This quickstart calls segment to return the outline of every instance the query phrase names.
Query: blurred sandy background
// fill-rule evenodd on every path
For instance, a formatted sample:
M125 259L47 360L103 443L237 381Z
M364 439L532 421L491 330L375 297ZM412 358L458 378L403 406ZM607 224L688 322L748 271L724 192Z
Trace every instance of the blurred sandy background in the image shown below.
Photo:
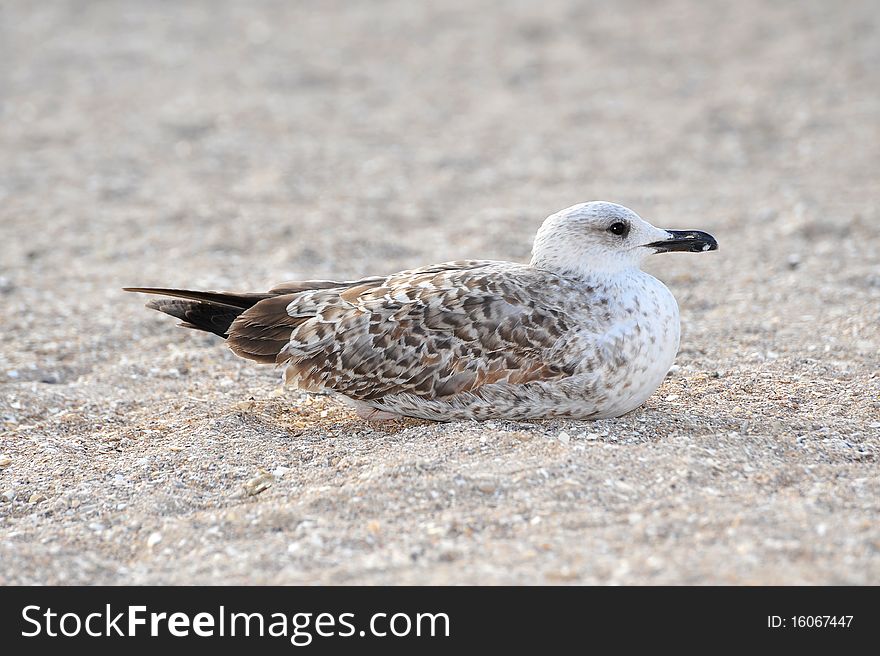
M0 583L880 583L880 176L880 13L876 2L565 2L32 2L4 0L0 7ZM295 277L353 277L464 257L526 259L534 231L548 213L591 198L622 202L661 227L708 229L722 244L718 254L657 256L648 267L671 287L682 307L683 343L675 371L642 409L612 421L370 426L330 399L280 392L275 371L235 359L218 339L184 330L118 288L131 284L255 290Z

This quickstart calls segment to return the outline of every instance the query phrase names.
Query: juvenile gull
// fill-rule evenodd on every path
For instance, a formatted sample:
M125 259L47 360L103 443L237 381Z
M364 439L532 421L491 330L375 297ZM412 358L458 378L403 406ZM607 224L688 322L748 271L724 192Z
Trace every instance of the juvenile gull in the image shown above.
M647 254L675 251L698 252L717 249L717 241L706 232L657 229L626 207L607 202L588 202L549 215L537 232L530 264L467 259L347 282L320 280L283 283L265 293L231 293L152 288L126 289L176 298L151 301L147 306L183 320L182 325L226 337L231 350L241 357L281 367L286 382L306 391L338 393L356 406L360 415L376 419L402 415L433 420L561 417L592 419L621 416L643 403L661 383L679 350L679 311L675 299L663 283L639 269Z

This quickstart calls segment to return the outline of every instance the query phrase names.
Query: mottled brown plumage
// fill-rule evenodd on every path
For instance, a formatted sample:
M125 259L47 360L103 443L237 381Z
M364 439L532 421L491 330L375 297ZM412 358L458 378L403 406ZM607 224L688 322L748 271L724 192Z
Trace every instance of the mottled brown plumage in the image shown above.
M282 297L292 321L289 343L278 351L276 362L285 367L286 380L308 390L330 389L356 400L371 400L402 393L440 399L476 389L485 384L506 381L519 384L531 381L555 379L567 375L564 368L546 363L547 352L567 328L560 312L534 308L534 300L525 299L524 288L504 284L492 275L503 263L462 261L344 284L337 287ZM285 321L277 298L258 303L234 320L229 332L232 348L246 357L253 341L263 339L262 326Z
M558 277L511 263L484 261L460 261L349 282L311 281L282 283L266 294L235 294L132 287L136 291L196 299L152 301L149 306L184 320L187 324L227 337L231 349L241 357L282 366L288 383L310 391L331 390L361 402L406 393L430 399L443 399L498 383L518 385L536 381L556 380L571 374L577 363L554 363L549 356L555 344L568 329L564 309L537 305L542 291L562 282ZM520 277L498 276L500 270Z

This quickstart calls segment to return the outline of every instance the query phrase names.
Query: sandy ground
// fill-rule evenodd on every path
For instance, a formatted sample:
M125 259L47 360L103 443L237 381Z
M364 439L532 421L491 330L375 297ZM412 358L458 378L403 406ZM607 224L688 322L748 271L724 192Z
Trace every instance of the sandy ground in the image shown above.
M880 21L875 2L492 2L34 3L21 0L0 8L0 583L880 583L880 175ZM366 424L332 399L279 389L276 371L234 358L217 338L182 330L118 288L134 284L253 290L296 277L359 276L463 257L525 259L539 221L561 207L594 198L621 201L661 227L708 229L722 244L718 254L657 256L648 267L671 287L682 307L683 343L674 371L644 407L622 419L596 422Z

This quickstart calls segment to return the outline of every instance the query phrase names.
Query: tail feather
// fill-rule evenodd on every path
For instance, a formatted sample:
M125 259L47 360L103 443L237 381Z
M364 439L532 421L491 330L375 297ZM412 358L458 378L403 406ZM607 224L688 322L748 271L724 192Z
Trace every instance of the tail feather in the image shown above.
M224 338L233 352L242 357L263 363L275 363L290 339L291 334L307 317L290 315L286 310L298 293L312 289L324 289L346 284L329 281L286 282L267 293L236 293L141 287L124 288L125 291L153 294L171 297L149 301L146 306L182 320L181 326L208 332Z
M182 320L181 326L210 332L224 338L228 338L228 331L230 326L235 319L243 310L239 308L196 301L162 299L148 302L146 306Z
M248 294L157 288L124 288L128 291L175 297L171 299L157 299L147 303L147 307L180 319L182 326L212 333L224 338L228 337L231 324L240 314L260 301L271 297L271 294Z
M124 291L159 295L199 301L239 308L243 310L252 306L261 300L275 296L271 293L241 293L206 291L187 290L168 288L134 287L125 287Z

